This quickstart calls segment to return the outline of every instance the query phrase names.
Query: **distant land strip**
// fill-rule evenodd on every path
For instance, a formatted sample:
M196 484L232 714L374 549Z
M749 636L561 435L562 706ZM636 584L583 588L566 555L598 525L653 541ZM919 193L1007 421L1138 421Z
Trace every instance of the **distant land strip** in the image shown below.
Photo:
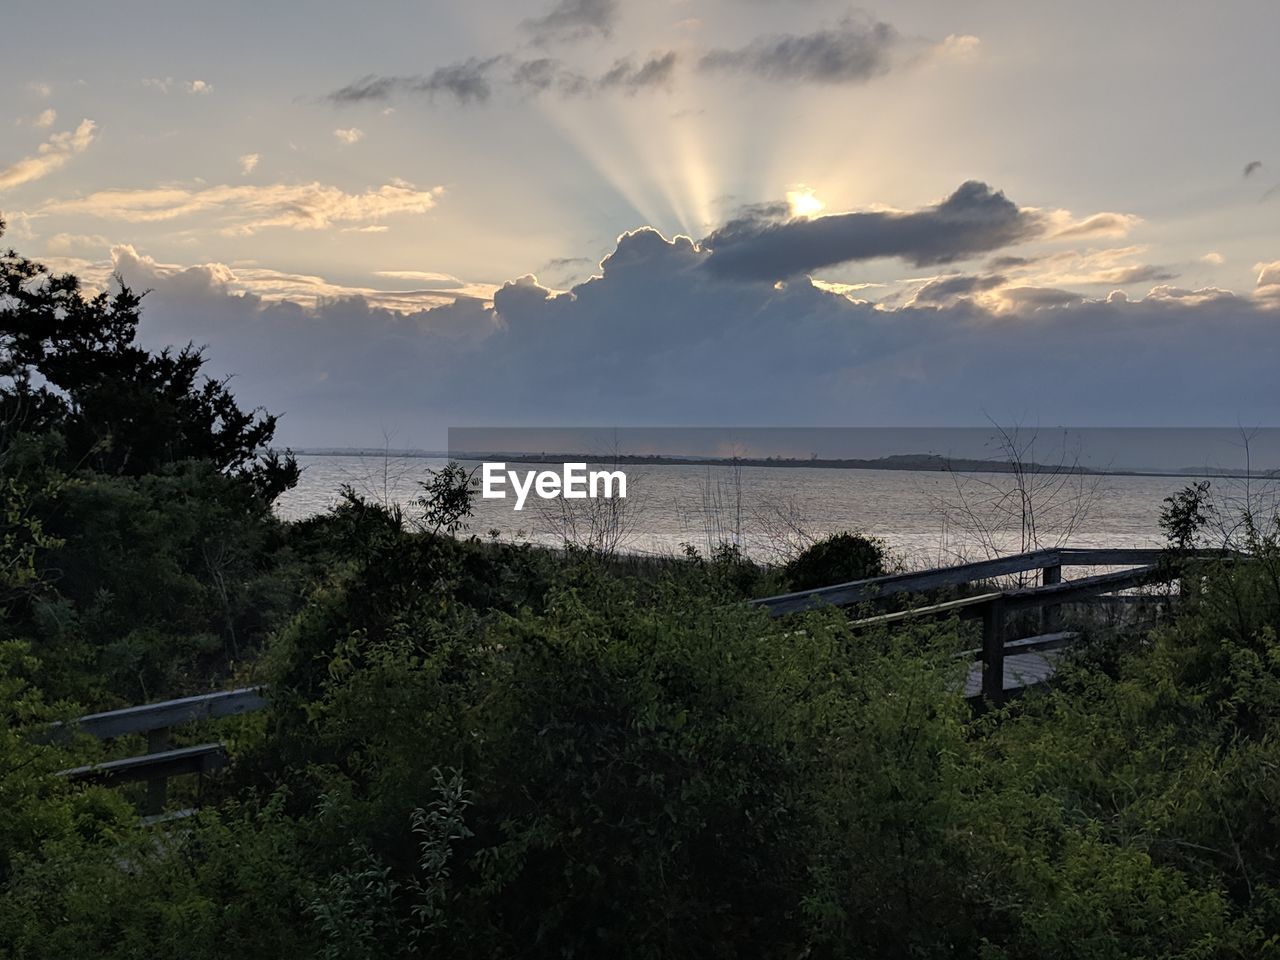
M1012 463L1006 460L951 458L933 454L903 454L871 459L845 458L731 457L618 454L602 455L496 451L488 452L464 451L386 450L357 448L314 448L294 450L296 455L385 459L452 459L464 461L500 460L519 463L546 463L583 462L621 466L693 466L802 468L1008 474L1021 471L1028 474L1194 478L1280 480L1280 469L1250 472L1210 467L1188 467L1175 470L1097 469L1074 464Z

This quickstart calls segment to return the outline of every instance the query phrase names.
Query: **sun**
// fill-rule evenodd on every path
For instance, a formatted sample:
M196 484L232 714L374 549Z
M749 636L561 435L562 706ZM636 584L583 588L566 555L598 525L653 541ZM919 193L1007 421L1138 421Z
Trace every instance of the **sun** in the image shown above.
M817 198L813 189L802 185L786 193L786 199L790 207L791 215L797 218L812 218L821 213L825 208L825 204Z

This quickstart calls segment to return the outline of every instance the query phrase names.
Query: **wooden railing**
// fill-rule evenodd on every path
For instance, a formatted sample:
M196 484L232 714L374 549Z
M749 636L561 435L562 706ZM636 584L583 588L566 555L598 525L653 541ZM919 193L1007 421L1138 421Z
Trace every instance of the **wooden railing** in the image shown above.
M1000 703L1009 696L1046 680L1053 667L1041 656L1030 656L1041 651L1061 649L1079 638L1075 633L1057 629L1061 605L1091 600L1122 590L1180 579L1196 561L1227 557L1221 550L1175 555L1160 549L1063 548L1035 551L954 566L872 578L750 601L776 618L826 606L845 607L876 603L891 597L923 593L949 587L961 586L1038 570L1039 586L1007 589L993 587L975 595L883 614L871 614L853 622L860 626L877 626L925 616L982 617L982 648L971 652L979 655L980 669L970 674L965 693L976 703ZM1040 611L1040 634L1012 639L1006 636L1012 615L1033 609ZM1064 567L1126 567L1065 582L1061 574ZM1019 658L1028 675L1020 683L1015 669L1011 683L1009 658Z
M1098 598L1119 590L1174 580L1185 575L1189 561L1225 556L1220 552L1183 555L1175 563L1165 551L1148 549L1061 549L1030 552L949 567L879 577L749 601L776 618L825 606L849 607L983 581L1038 570L1039 587L1007 589L992 587L974 595L891 612L868 615L852 622L861 627L882 626L926 616L982 617L982 647L965 653L977 661L967 683L966 694L975 704L996 703L1047 678L1030 657L1070 645L1079 635L1057 629L1057 611L1063 604ZM158 816L166 803L168 778L185 774L201 775L227 763L226 743L212 742L177 748L170 746L170 729L187 723L228 717L263 709L267 705L261 686L217 692L93 714L47 729L40 738L46 742L66 739L75 731L106 739L131 734L147 734L147 754L68 769L60 773L69 779L109 783L148 782L145 812ZM1010 639L1006 634L1011 615L1031 609L1041 610L1039 635ZM1062 567L1118 567L1127 568L1064 582ZM1010 683L1009 664L1022 657L1031 676Z
M226 743L212 742L177 748L170 746L170 728L197 721L229 717L263 709L266 705L261 687L250 687L182 698L88 715L66 724L54 725L39 738L47 742L66 740L74 733L85 733L103 740L131 734L146 734L148 747L147 754L63 770L60 775L69 779L113 784L147 781L147 791L144 812L151 815L160 815L166 802L169 777L187 774L202 775L226 764Z

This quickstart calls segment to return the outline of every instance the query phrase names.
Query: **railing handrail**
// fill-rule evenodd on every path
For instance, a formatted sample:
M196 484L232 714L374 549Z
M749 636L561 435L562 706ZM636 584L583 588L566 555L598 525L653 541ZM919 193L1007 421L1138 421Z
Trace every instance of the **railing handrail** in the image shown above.
M226 745L220 742L209 742L196 745L168 749L151 753L84 765L59 772L58 776L77 781L93 781L111 784L125 783L143 780L151 781L164 780L171 776L208 772L224 765L227 761Z
M781 616L825 605L850 606L873 599L966 584L979 580L1033 570L1067 566L1156 566L1168 560L1171 555L1168 550L1160 548L1075 548L1063 547L1032 551L957 565L882 576L751 600L748 605L765 608L771 616ZM1187 559L1218 559L1233 555L1228 551L1191 551Z
M749 604L767 609L773 617L826 605L849 606L875 598L934 589L945 586L959 585L991 577L1060 565L1060 553L1056 550L1042 550L953 566L882 576L752 600Z
M256 711L266 707L265 687L260 685L224 691L220 691L128 707L86 715L67 722L53 724L38 738L45 743L63 739L75 732L87 733L99 739L104 739L136 733L148 733L199 720L223 718Z
M168 778L185 774L203 775L227 763L226 743L216 742L176 748L169 745L169 728L196 721L219 719L257 711L266 708L265 686L252 686L185 697L90 714L43 730L36 739L45 743L65 741L75 732L86 733L104 740L123 735L146 733L148 745L147 754L90 764L62 771L58 775L73 780L89 780L112 784L143 780L149 785L144 810L154 818L162 812L165 802Z

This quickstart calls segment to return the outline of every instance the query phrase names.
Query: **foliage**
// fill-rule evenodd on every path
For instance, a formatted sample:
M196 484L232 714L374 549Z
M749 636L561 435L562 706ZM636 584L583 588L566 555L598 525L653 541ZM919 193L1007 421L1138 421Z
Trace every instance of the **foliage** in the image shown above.
M23 731L67 715L66 705L50 704L31 680L40 673L39 663L24 643L0 641L0 811L0 890L11 880L15 860L35 851L52 838L94 837L131 822L132 814L116 795L98 789L75 792L53 774L68 765L72 753L55 745L33 744Z
M1189 611L1150 637L1107 652L1108 674L1086 657L1073 664L1054 691L974 720L956 692L962 668L951 654L974 641L955 621L868 633L831 610L783 624L739 606L731 558L671 565L660 578L628 579L590 554L563 556L406 530L384 511L353 499L298 531L297 546L342 541L349 552L269 651L274 713L256 740L246 741L226 790L273 800L229 803L151 845L123 830L26 844L0 908L0 927L25 956L56 955L77 939L87 956L141 956L141 930L158 955L203 956L228 943L247 956L668 957L1221 957L1274 955L1280 896L1280 828L1276 827L1280 684L1280 552L1266 540L1253 563L1209 569Z
M450 461L443 469L432 472L428 480L420 484L424 494L414 501L414 505L422 509L421 527L433 534L444 532L451 535L461 531L473 511L474 490L472 476L456 461Z
M40 495L28 498L32 515L40 518L40 539L31 541L32 567L39 589L27 589L11 606L5 633L26 639L37 650L46 670L42 683L49 694L97 704L119 697L131 702L206 689L212 677L227 673L233 663L260 645L277 618L293 607L293 598L279 589L288 582L281 567L283 536L267 505L242 484L206 463L184 462L138 478L87 473L58 480L56 471L45 463Z
M838 533L815 542L787 564L783 572L791 590L800 591L884 575L887 571L887 558L884 544L879 540L852 533Z
M269 502L296 482L298 474L294 458L265 452L275 432L277 418L259 410L243 411L225 383L202 376L204 354L193 346L152 354L137 343L142 297L122 284L116 293L87 296L75 275L57 275L11 250L0 258L0 403L0 420L9 432L59 433L64 437L63 466L69 469L86 468L110 475L141 476L182 460L204 460L219 470L242 478Z
M303 912L308 854L297 826L281 815L277 797L263 804L230 804L222 811L205 811L179 828L153 832L134 828L96 839L70 837L46 844L38 857L23 858L0 906L0 955L20 960L57 957L218 960L229 956L268 959L317 955L320 939Z
M1203 480L1190 485L1164 499L1160 512L1159 523L1166 536L1166 540L1170 549L1181 552L1194 549L1201 532L1212 516L1213 508L1210 498L1211 481Z
M259 410L243 411L223 382L203 377L204 357L194 348L150 353L138 341L141 298L122 286L116 294L86 295L75 276L60 276L10 251L0 261L0 608L5 611L0 637L29 643L44 673L36 680L47 695L98 706L203 690L261 644L278 617L293 610L300 585L287 568L292 561L269 504L298 477L293 457L267 451L277 419Z

